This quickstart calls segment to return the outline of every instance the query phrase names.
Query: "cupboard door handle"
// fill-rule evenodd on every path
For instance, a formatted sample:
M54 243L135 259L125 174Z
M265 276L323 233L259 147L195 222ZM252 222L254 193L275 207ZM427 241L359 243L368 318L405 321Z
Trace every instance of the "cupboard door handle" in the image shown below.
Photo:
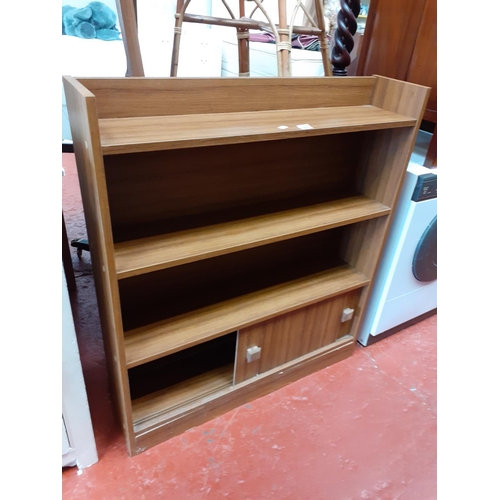
M255 346L248 348L246 352L246 357L247 363L260 359L261 355L261 347Z
M349 308L345 308L342 315L341 322L345 322L351 320L353 316L354 312L354 309Z

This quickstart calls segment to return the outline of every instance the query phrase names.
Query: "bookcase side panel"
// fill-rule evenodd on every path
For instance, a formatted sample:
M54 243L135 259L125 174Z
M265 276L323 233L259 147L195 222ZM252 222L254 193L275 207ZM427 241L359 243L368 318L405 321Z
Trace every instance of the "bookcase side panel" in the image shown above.
M65 78L64 83L80 186L93 268L93 274L108 368L112 396L115 400L115 407L119 408L121 421L130 450L133 433L127 373L125 367L125 356L117 279L115 269L112 237L106 186L99 137L96 103L93 95L74 79Z
M357 181L358 189L362 194L380 202L392 209L396 206L399 194L415 142L430 90L429 88L378 76L372 98L372 105L394 112L415 118L417 122L412 128L383 130L365 134L362 141L363 155L357 169ZM389 216L375 220L367 221L352 227L345 233L341 254L345 262L372 279L376 270L390 225L394 215L392 211ZM371 284L363 290L360 301L361 315L355 318L353 332L356 338L364 312L364 306L371 289Z

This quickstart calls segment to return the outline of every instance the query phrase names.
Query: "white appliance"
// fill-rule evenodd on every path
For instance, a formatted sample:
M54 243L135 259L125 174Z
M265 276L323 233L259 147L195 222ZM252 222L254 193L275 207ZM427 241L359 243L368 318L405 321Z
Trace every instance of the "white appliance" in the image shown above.
M434 313L437 308L437 169L429 169L415 163L410 162L388 236L367 304L366 313L360 329L358 340L362 345L367 346L420 320Z
M250 74L251 77L277 77L277 64L276 45L272 43L249 42ZM321 55L320 51L310 51L293 48L290 53L290 66L292 76L324 76L324 72ZM222 56L221 77L238 77L239 72L238 53L238 42L235 33L231 30L225 37L222 41Z
M75 328L66 279L63 266L62 273L62 467L77 466L79 470L89 467L98 461L97 451L85 384L77 341Z

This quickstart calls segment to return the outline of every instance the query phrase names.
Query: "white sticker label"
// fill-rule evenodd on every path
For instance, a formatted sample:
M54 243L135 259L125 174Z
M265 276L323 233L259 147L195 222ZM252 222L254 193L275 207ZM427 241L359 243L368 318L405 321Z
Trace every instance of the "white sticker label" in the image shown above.
M278 126L278 130L279 129L283 130L288 128L288 126L284 125L280 126Z
M303 130L313 129L313 127L308 124L300 124L296 126L300 129Z

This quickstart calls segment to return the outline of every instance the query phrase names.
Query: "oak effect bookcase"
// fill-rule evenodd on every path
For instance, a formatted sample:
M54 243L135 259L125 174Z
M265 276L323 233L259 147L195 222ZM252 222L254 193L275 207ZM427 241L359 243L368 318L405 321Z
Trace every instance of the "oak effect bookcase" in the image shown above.
M299 378L350 356L355 346L357 330L394 207L429 94L429 88L383 77L253 78L77 78L63 77L83 202L111 388L130 454L134 455L192 427Z

